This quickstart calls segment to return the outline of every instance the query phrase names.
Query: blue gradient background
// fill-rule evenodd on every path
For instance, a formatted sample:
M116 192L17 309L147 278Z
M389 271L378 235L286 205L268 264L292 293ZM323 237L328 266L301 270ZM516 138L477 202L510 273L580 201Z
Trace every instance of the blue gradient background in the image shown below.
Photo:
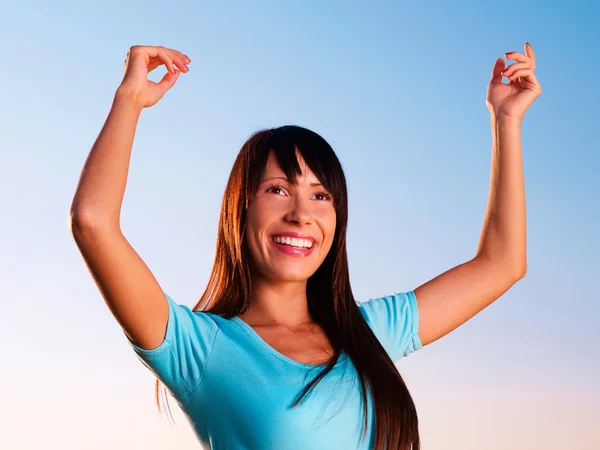
M212 262L220 200L233 160L246 137L259 128L291 123L312 128L330 141L344 165L349 183L350 207L348 247L353 287L359 301L397 290L408 290L475 255L487 199L491 141L485 92L495 58L530 41L537 54L537 73L545 91L526 115L522 132L528 211L528 275L497 302L456 331L398 364L418 406L424 450L600 449L600 348L598 280L599 276L600 182L599 5L591 1L561 2L383 2L368 7L361 2L222 2L217 6L199 2L111 1L93 3L24 1L6 3L0 15L2 53L0 127L1 210L0 233L0 336L3 348L0 388L2 401L0 447L4 449L198 449L184 417L176 410L176 429L153 406L153 377L137 360L102 299L67 229L68 211L81 168L109 110L131 44L163 45L180 49L193 59L190 70L156 107L144 111L136 136L122 222L125 234L165 288L179 303L193 305L204 289ZM164 73L162 67L151 76L157 81Z

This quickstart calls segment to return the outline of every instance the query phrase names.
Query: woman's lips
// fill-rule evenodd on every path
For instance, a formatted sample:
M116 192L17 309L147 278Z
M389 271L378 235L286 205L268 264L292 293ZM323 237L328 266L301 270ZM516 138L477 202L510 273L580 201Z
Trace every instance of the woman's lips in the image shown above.
M313 244L311 248L305 248L295 247L285 244L281 244L274 241L272 237L269 240L272 245L279 251L287 255L299 257L305 257L311 254L316 247L316 243Z

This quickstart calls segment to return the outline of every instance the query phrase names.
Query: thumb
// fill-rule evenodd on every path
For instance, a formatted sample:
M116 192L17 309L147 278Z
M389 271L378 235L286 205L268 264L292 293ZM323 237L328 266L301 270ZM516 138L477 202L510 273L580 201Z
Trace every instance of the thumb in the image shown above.
M177 80L181 72L179 70L175 69L175 73L174 74L169 72L166 73L163 77L158 84L162 90L163 94L167 92L175 83Z
M490 82L502 82L502 73L505 67L505 63L503 59L502 58L498 58L495 63L492 72L492 74Z

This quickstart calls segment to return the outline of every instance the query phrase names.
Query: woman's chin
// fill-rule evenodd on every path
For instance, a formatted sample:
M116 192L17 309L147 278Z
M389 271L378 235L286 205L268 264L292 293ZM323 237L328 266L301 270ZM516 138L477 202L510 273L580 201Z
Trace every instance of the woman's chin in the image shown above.
M306 282L313 272L300 268L287 268L279 267L272 270L269 278L275 281L284 282Z

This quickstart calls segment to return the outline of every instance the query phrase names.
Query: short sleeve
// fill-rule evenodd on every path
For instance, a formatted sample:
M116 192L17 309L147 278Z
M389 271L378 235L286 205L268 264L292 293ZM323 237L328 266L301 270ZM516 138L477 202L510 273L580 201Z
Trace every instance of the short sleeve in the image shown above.
M209 313L193 311L187 306L177 304L171 297L165 294L169 307L168 323L164 340L157 348L150 350L143 349L138 346L125 335L130 344L141 361L171 392L177 398L183 398L192 393L200 384L210 356L218 330L218 326Z
M359 304L359 308L366 321L390 357L394 362L423 347L418 334L418 324L419 320L417 304L414 290L406 293L399 293L370 300Z

